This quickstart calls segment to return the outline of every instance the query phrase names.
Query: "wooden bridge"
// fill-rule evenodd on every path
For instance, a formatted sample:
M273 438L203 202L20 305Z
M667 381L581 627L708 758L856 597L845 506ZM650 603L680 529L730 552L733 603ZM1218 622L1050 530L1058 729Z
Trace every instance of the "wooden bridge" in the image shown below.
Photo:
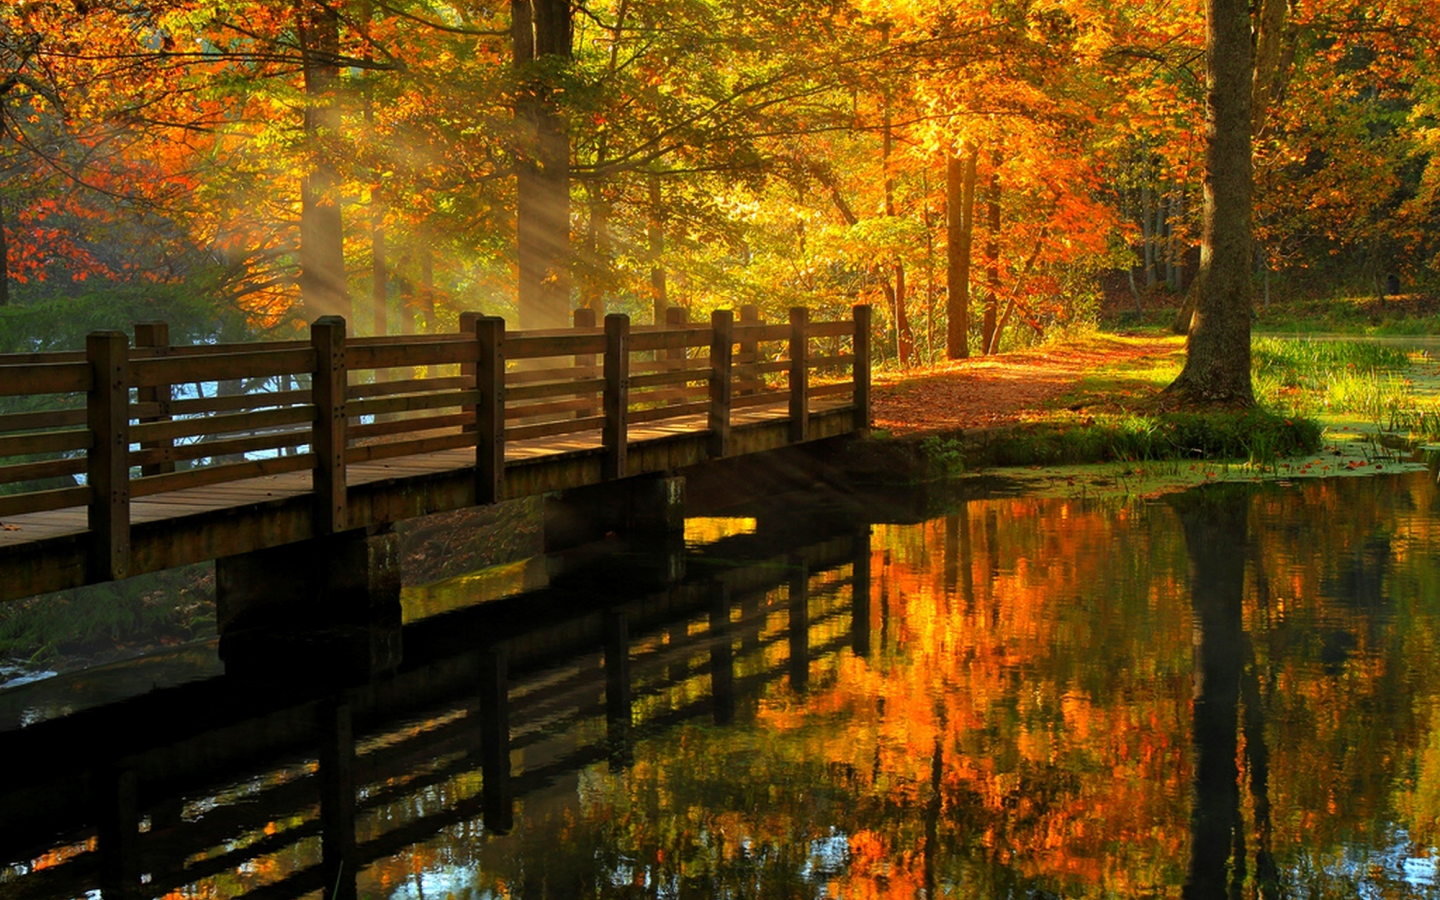
M803 308L791 309L788 323L766 324L750 311L716 311L709 323L692 324L675 315L665 325L632 327L627 316L577 311L574 329L510 333L501 318L463 313L457 334L347 338L345 321L327 317L313 323L308 341L171 346L164 324L136 325L133 345L122 331L91 334L84 352L0 355L0 401L14 410L0 414L0 601L278 547L325 536L368 532L405 518L656 473L868 429L870 418L870 308L857 305L850 320L818 323Z

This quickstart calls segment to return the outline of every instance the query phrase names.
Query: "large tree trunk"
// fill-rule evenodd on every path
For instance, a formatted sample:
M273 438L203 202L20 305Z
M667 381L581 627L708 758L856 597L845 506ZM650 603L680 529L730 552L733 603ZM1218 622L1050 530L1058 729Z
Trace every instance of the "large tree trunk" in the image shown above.
M568 0L511 0L513 60L521 81L514 114L522 129L517 174L518 325L523 329L562 327L568 324L571 286L570 259L569 133L567 120L557 107L551 88L531 71L550 56L566 60L572 57L572 31Z
M1247 0L1207 0L1207 134L1204 185L1204 220L1197 306L1190 326L1187 357L1183 371L1166 391L1187 400L1234 405L1253 405L1254 399L1250 368L1251 264L1251 194L1252 190L1251 121L1252 68L1249 12Z
M303 315L307 322L324 315L351 316L351 300L346 284L343 253L343 227L333 144L338 141L341 128L341 112L337 95L339 76L339 17L336 8L311 0L302 0L299 9L299 33L305 95L304 134L313 159L310 168L301 181L302 204L299 255L299 282Z
M962 147L962 155L947 155L947 356L951 359L963 359L969 356L968 344L971 258L973 242L973 213L978 154L978 146L968 141Z

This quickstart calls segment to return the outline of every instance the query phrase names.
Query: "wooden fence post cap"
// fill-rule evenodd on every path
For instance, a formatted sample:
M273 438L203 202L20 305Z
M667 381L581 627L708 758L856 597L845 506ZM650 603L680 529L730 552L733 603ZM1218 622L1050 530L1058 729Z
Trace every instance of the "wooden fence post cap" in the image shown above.
M346 321L344 317L336 315L327 315L316 318L311 324L312 329L321 327L330 328L339 328L343 330L346 326Z

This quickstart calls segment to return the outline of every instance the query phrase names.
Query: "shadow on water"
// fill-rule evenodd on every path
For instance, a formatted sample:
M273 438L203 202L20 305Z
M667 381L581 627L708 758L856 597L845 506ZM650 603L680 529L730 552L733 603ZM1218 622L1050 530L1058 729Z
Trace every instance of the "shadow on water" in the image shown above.
M846 650L868 653L868 590L869 548L869 530L820 516L785 540L747 534L688 551L683 542L638 547L612 541L549 559L547 587L402 625L398 610L381 609L371 621L347 623L325 635L303 622L296 634L250 634L226 656L227 674L145 693L0 733L0 845L8 859L31 859L0 883L0 896L77 898L98 887L106 897L158 896L278 857L286 860L281 877L245 894L250 897L357 896L356 876L364 867L464 822L490 838L513 830L516 801L551 790L601 760L620 773L632 764L634 742L691 720L729 724L741 699L772 682L803 694L811 661ZM427 789L479 780L478 792L462 786L451 803L377 835L365 823L388 804L422 803ZM698 679L709 683L703 694L678 704L656 700ZM814 628L852 632L811 643ZM599 734L584 731L588 721L604 721ZM525 758L525 770L512 773L511 758ZM789 623L777 632L770 623L777 613Z
M77 897L413 898L922 896L927 897L1410 897L1433 891L1440 804L1440 522L1433 480L1423 476L1250 489L1229 484L1153 502L1099 503L942 486L921 492L811 493L732 506L690 540L633 545L615 539L533 562L516 593L486 594L482 604L420 603L427 615L385 613L334 635L322 654L291 638L254 636L224 674L196 670L190 681L117 695L41 720L8 715L0 725L0 898Z

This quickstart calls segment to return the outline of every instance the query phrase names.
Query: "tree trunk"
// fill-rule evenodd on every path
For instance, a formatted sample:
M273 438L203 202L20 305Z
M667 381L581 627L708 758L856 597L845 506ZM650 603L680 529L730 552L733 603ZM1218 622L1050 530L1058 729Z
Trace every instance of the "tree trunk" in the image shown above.
M1192 724L1195 760L1191 820L1191 857L1182 896L1187 900L1227 900L1228 877L1241 813L1237 758L1240 696L1244 646L1243 605L1248 504L1246 493L1228 490L1190 498L1179 505L1189 563L1189 582L1196 639Z
M664 220L662 186L658 175L653 173L649 176L648 185L649 213L647 231L652 305L655 324L664 324L668 302L665 270L663 266L664 242Z
M1153 206L1151 189L1147 186L1141 190L1142 203L1141 218L1142 232L1143 262L1145 278L1145 285L1147 289L1153 287L1156 282L1154 263L1154 237L1152 229L1152 218Z
M341 111L337 96L339 77L339 16L336 8L310 0L302 0L299 9L299 36L305 96L304 134L315 162L302 179L302 203L299 254L299 282L303 315L307 322L324 315L351 316L351 300L346 285L343 252L343 226L333 146L341 131Z
M978 147L972 142L966 141L962 148L963 157L953 154L947 155L947 317L947 356L951 359L963 359L969 356L968 343L971 257L973 242L973 210L978 154Z
M893 291L887 291L894 306L897 335L897 354L901 368L907 368L912 364L914 348L914 334L908 318L905 272L903 264L897 260L891 267L893 278ZM894 189L895 183L889 165L893 147L893 130L890 100L887 94L884 98L882 144L882 166L884 181L884 211L887 218L895 217ZM888 24L881 27L887 44L889 35Z
M987 192L987 241L984 249L986 265L986 282L987 286L982 321L982 349L986 355L996 352L995 334L999 310L1000 278L1000 238L1001 216L1000 196L1001 186L999 169L1001 162L999 150L991 150L992 171Z
M569 131L566 119L557 106L551 87L533 70L551 58L569 60L572 55L572 30L568 0L511 0L513 59L520 81L514 114L522 129L517 164L517 194L518 324L521 329L563 327L568 325L571 287L570 262Z
M9 280L8 267L8 246L5 231L5 223L3 203L0 203L0 307L9 306L9 289L8 284Z
M386 234L383 223L383 209L378 200L372 198L371 211L372 278L371 300L373 324L373 335L386 335L388 327L388 271L386 258L387 248Z
M418 253L420 264L420 280L419 301L420 309L424 316L424 331L432 334L437 330L435 320L436 312L434 270L434 254L429 238L423 237L419 240Z
M588 210L584 257L584 276L580 281L580 306L594 311L601 320L604 315L612 252L612 241L609 228L610 207L603 190L603 182L597 178L587 185ZM597 159L597 168L603 167L605 155L603 145Z
M1251 266L1251 104L1252 76L1249 9L1246 0L1207 0L1207 133L1204 184L1204 218L1198 299L1190 327L1185 368L1166 391L1187 400L1232 405L1254 405L1250 366Z

